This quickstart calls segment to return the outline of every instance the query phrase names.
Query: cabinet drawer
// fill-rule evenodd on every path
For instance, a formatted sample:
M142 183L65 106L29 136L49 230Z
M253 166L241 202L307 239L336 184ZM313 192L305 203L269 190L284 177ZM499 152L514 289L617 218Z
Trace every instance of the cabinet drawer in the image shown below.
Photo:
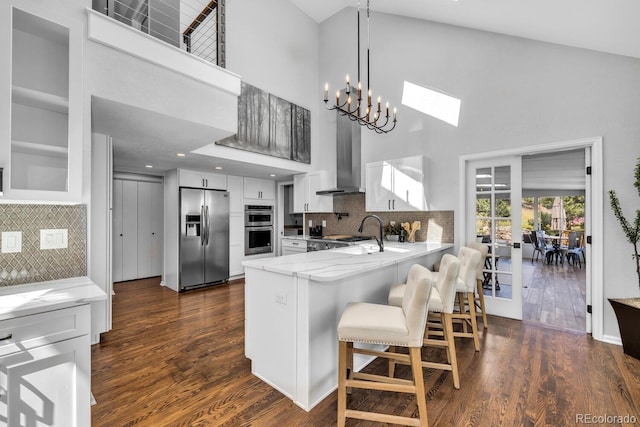
M60 341L90 333L90 308L89 304L78 306L0 321L0 356L6 355L47 344Z
M282 248L300 249L300 251L306 252L306 249L307 243L305 240L289 239L282 239Z

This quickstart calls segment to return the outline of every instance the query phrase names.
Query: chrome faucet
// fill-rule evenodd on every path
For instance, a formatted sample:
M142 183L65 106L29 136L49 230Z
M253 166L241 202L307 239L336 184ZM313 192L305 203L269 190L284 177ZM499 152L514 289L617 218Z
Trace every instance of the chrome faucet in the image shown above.
M362 233L364 224L367 219L369 218L373 218L377 220L379 224L380 235L379 239L374 236L373 236L376 240L378 244L379 248L379 252L384 252L383 235L383 223L380 217L379 216L370 214L370 215L365 216L362 220L362 221L358 230L359 233Z

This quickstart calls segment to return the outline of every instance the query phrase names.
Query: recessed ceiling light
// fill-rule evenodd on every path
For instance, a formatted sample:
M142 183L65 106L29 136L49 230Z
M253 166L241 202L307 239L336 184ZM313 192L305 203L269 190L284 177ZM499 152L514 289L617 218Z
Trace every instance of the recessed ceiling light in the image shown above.
M220 166L215 166L215 169L218 170L222 170L222 167Z
M146 168L153 168L153 165L145 165Z
M186 157L186 154L184 153L177 153L177 155L176 153L177 157Z
M274 174L270 174L270 177L274 177L277 175Z

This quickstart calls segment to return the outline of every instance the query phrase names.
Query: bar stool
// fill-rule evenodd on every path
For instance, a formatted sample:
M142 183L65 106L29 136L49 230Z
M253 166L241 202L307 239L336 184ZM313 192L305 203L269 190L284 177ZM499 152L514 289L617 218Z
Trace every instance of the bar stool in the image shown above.
M488 245L476 242L471 242L468 246L480 252L481 256L481 261L478 267L476 276L477 286L477 294L474 299L474 302L477 309L480 309L480 312L476 311L477 314L481 314L482 318L483 328L487 330L488 326L487 317L485 307L485 301L483 289L483 280L484 282L483 268L484 266L483 261L488 255Z
M411 269L417 279L408 284L400 307L394 306L357 302L348 304L344 311L338 324L339 351L338 368L338 426L344 427L347 417L372 421L419 426L428 426L426 400L421 360L421 350L427 319L428 306L433 285L433 274L425 268L418 265ZM419 418L408 417L372 412L361 411L347 408L346 396L348 387L408 393L415 393ZM353 372L353 357L356 353L388 358L411 364L413 376L412 380L399 379L385 376ZM357 348L353 347L355 342L360 343L380 344L391 346L408 347L409 354L403 354Z
M476 313L475 308L476 278L478 267L483 264L480 252L469 247L461 247L458 253L458 258L460 262L459 274L457 279L456 290L458 297L458 303L459 311L452 314L452 319L462 323L462 331L453 333L454 337L473 338L474 342L475 351L480 351ZM471 332L467 331L470 324Z
M446 253L441 259L439 272L434 274L436 278L430 299L428 320L423 342L424 346L443 348L447 351L447 363L442 363L427 361L422 361L422 366L428 368L452 371L453 384L456 389L460 388L459 376L453 331L452 315L456 293L456 287L460 266L460 262L456 256ZM397 284L392 286L388 298L388 304L395 306L399 305L401 296L408 285L404 284ZM396 361L390 359L389 366L389 375L393 376ZM438 335L438 339L429 338Z

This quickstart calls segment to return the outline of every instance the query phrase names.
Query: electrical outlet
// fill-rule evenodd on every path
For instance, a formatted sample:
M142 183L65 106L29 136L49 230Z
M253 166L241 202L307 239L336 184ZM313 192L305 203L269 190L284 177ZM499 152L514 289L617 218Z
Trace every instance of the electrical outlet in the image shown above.
M55 249L63 249L68 247L68 229L40 229L40 250Z
M276 296L275 302L285 305L287 304L287 295L284 293L278 293Z
M13 232L2 232L1 236L2 240L2 253L18 253L22 251L22 231L15 231Z

